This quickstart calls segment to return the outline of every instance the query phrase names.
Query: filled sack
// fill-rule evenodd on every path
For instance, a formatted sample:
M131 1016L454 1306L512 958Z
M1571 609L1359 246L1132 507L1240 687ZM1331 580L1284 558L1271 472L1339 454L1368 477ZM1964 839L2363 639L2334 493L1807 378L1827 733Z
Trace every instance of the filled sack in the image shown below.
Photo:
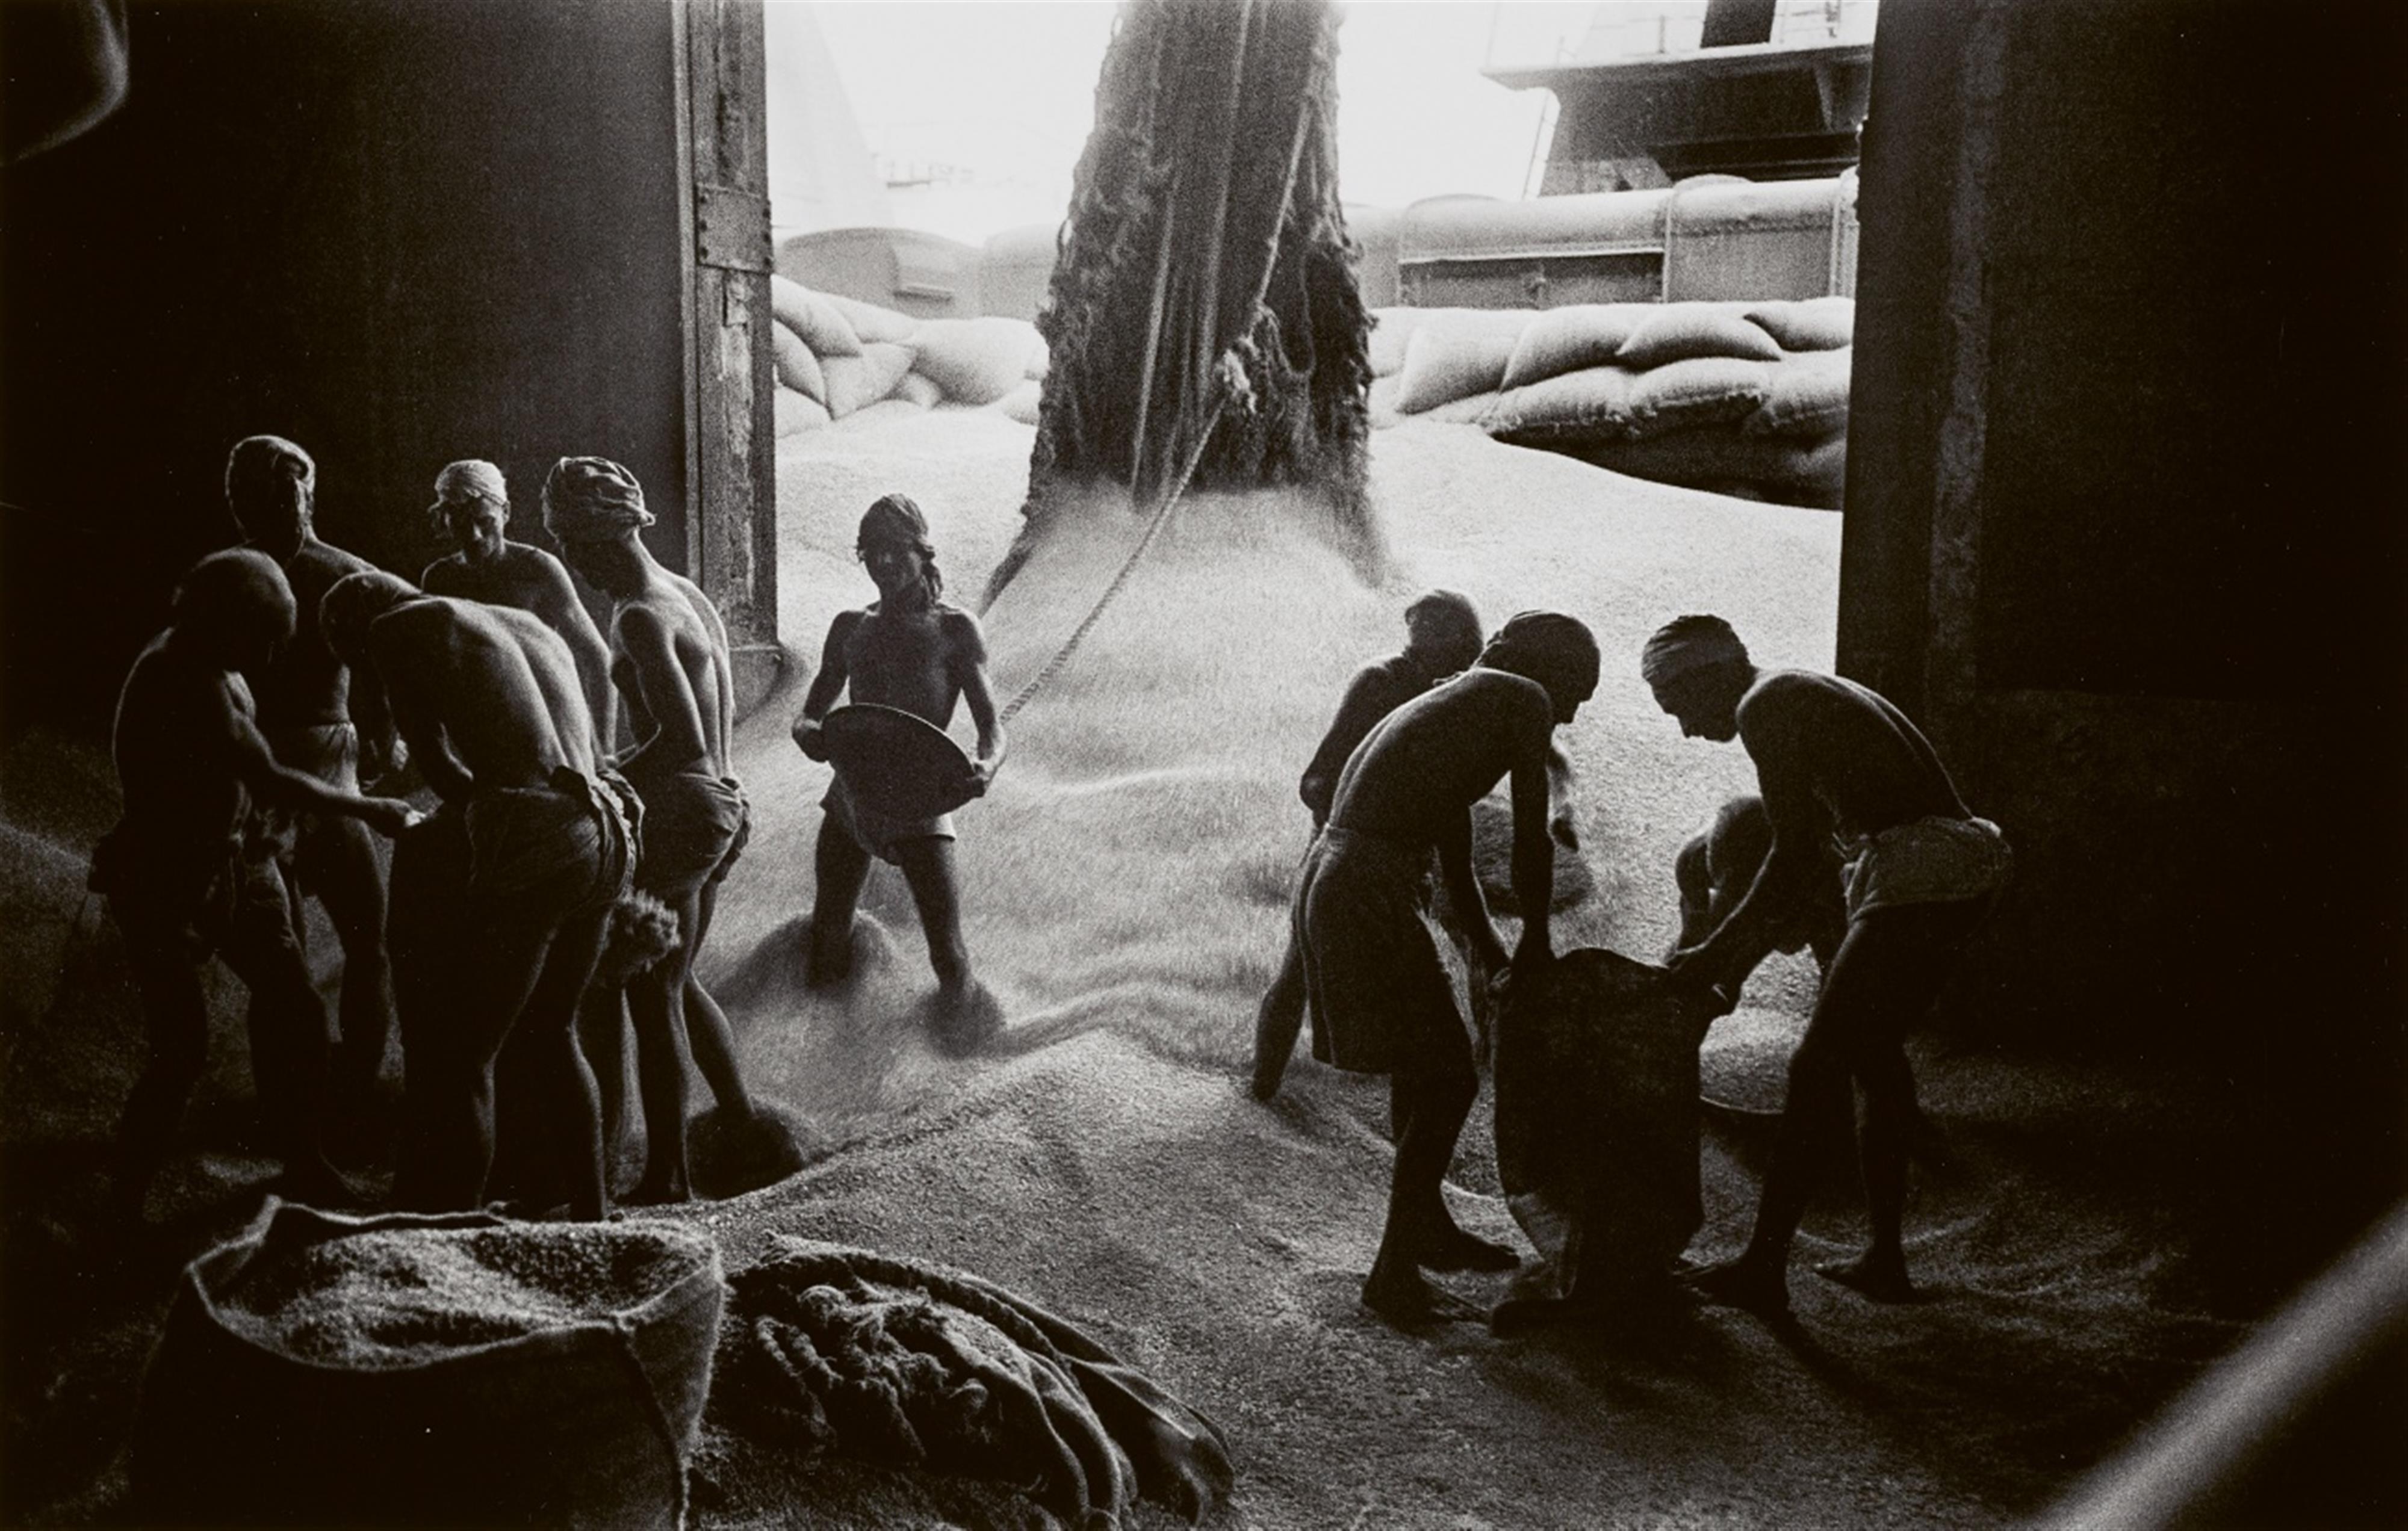
M1031 364L1042 365L1043 344L1033 324L1022 320L987 316L972 319L941 319L924 322L912 334L916 370L937 383L950 402L983 406L1001 398L1028 377Z
M1513 984L1497 1025L1494 1076L1498 1166L1510 1211L1541 1256L1541 1268L1523 1290L1610 1310L1619 1305L1640 1309L1661 1298L1675 1262L1702 1223L1698 1050L1714 1012L1701 992L1676 984L1662 968L1599 948L1566 952L1533 982Z
M145 1381L131 1453L132 1508L140 1524L249 1525L475 1524L672 1527L685 1516L685 1465L707 1397L724 1295L718 1248L706 1232L670 1223L516 1223L485 1214L341 1216L270 1200L251 1228L186 1267Z
M1750 307L1743 317L1770 336L1787 352L1809 352L1837 350L1852 346L1855 300L1849 296L1832 295L1800 300L1779 300Z
M1413 327L1406 347L1395 408L1402 414L1419 414L1444 404L1499 390L1518 336L1533 315L1527 310L1438 310Z
M812 351L821 357L860 354L862 340L851 320L830 298L782 277L771 275L772 311L777 322L793 330Z

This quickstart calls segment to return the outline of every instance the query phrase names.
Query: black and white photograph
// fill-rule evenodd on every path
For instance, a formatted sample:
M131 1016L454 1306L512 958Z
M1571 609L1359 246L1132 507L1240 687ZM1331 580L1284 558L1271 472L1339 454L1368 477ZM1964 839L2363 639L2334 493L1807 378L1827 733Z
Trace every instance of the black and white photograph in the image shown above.
M2408 7L2341 0L0 0L0 1525L1060 1531L2194 1531L2408 1525Z

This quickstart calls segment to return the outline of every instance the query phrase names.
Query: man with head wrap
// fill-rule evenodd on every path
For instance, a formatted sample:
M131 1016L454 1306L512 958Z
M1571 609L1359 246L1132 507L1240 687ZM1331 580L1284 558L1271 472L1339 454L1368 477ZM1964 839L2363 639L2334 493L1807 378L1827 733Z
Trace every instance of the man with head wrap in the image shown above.
M719 888L750 836L749 807L728 766L734 704L728 641L717 610L696 586L659 565L638 536L653 521L636 478L619 464L594 456L557 462L542 489L545 521L571 569L614 603L609 627L613 680L626 704L637 743L615 763L642 800L645 823L635 885L675 911L681 939L677 952L630 980L625 993L638 1043L638 1075L647 1127L647 1166L631 1199L649 1202L683 1201L693 1195L686 1154L687 1062L698 1066L723 1112L740 1126L765 1123L743 1085L731 1024L695 975L695 963L711 923ZM615 995L588 1009L587 1044L615 1058L618 1029Z
M236 444L224 471L227 505L249 547L275 560L289 582L299 613L297 633L256 681L259 726L280 762L346 792L357 790L365 759L368 780L382 776L395 759L393 729L375 684L353 685L349 671L329 651L319 631L319 604L335 581L373 565L315 536L315 463L302 448L278 436L251 436ZM385 943L386 888L373 840L354 818L305 811L275 819L270 828L293 894L311 894L323 903L344 952L338 1014L340 1040L334 1067L336 1091L351 1107L366 1102L381 1074L394 1026L393 976Z
M451 463L438 474L427 516L437 536L454 545L455 551L428 565L419 582L428 594L476 601L531 612L562 638L569 650L595 730L597 751L607 752L615 739L616 710L609 681L609 651L561 562L546 551L505 537L510 512L506 479L493 463L472 459Z
M924 515L908 496L889 494L872 504L858 522L856 552L878 587L880 598L866 608L837 613L826 636L821 665L792 730L796 745L812 760L825 760L822 721L850 688L852 701L896 707L943 729L959 703L967 704L978 734L973 785L982 794L1005 757L1006 742L987 676L982 631L973 614L940 599L943 584ZM942 1004L967 1016L989 1003L973 979L962 933L951 814L897 820L859 800L838 775L824 795L806 978L816 984L835 981L849 974L855 908L873 856L901 867L919 911Z
M1510 966L1517 981L1549 964L1554 843L1549 828L1549 755L1555 726L1570 723L1597 686L1598 648L1585 626L1560 613L1522 612L1498 630L1470 669L1397 708L1355 748L1339 780L1328 821L1307 858L1292 908L1315 1022L1314 1052L1341 1069L1391 1075L1392 1120L1398 1138L1385 1230L1362 1294L1367 1306L1395 1320L1477 1314L1426 1282L1423 1269L1510 1269L1513 1252L1460 1229L1443 1203L1442 1180L1479 1086L1473 1051L1446 971L1422 914L1422 883L1434 848L1444 886L1474 948L1474 982L1484 983L1510 966L1471 864L1471 807L1508 777L1513 814L1512 881L1525 919Z
M1298 794L1311 813L1316 835L1326 823L1338 780L1352 753L1372 728L1401 705L1471 665L1484 640L1477 610L1467 597L1448 590L1427 590L1414 599L1403 612L1408 642L1401 652L1362 667L1350 681L1338 710L1299 780ZM1268 1100L1277 1091L1302 1024L1307 1000L1301 948L1291 937L1279 973L1258 1007L1251 1088L1257 1099Z
M245 672L264 672L297 626L293 592L273 560L259 552L229 550L201 560L178 586L170 623L136 658L120 696L112 742L124 815L95 850L90 885L107 896L142 997L150 1052L122 1120L113 1190L126 1212L138 1213L143 1193L165 1157L188 1096L206 1062L209 1027L198 970L213 953L222 958L251 990L251 1052L262 1107L286 1165L288 1193L305 1200L343 1199L344 1186L322 1155L328 1059L327 1019L302 956L283 880L255 834L254 807L337 816L391 836L411 820L408 804L364 796L279 763L257 726Z
M576 1008L602 949L610 910L629 881L633 838L617 798L596 780L591 725L565 644L525 613L423 594L391 575L372 572L339 580L323 602L323 628L339 655L383 680L399 726L443 808L403 838L394 854L394 936L402 962L406 1130L394 1199L406 1207L433 1211L480 1205L494 1149L494 1066L508 1041L527 1049L540 1115L566 1135L571 1212L598 1219L605 1210L599 1103L576 1039Z
M1788 1251L1819 1170L1851 1128L1851 1079L1865 1098L1857 1140L1871 1234L1861 1257L1821 1272L1883 1302L1913 1297L1900 1240L1908 1152L1917 1112L1903 1036L1927 1012L2010 869L2010 854L1999 826L1971 815L1928 738L1891 703L1867 687L1803 669L1758 670L1728 623L1714 616L1683 616L1659 630L1645 646L1641 668L1659 705L1690 736L1742 743L1756 766L1771 842L1750 886L1711 930L1685 941L1667 964L1675 975L1733 997L1784 923L1799 918L1827 886L1829 844L1847 861L1846 926L1790 1066L1783 1123L1745 1252L1692 1278L1702 1295L1774 1317L1786 1311Z

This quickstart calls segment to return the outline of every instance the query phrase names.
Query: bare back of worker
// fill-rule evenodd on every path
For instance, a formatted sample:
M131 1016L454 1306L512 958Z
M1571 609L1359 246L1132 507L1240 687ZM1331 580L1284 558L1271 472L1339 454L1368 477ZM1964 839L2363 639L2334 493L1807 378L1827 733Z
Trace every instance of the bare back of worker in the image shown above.
M1969 818L1969 813L1949 775L1920 731L1885 697L1842 678L1799 670L1764 671L1739 703L1739 737L1755 762L1777 837L1811 833L1813 812L1826 817L1830 833L1851 842L1923 817Z
M1547 767L1552 715L1548 694L1537 682L1496 669L1477 666L1397 709L1367 737L1341 774L1331 804L1330 825L1431 846L1455 832L1471 807L1510 773L1515 777L1516 822L1521 823L1524 792L1537 793L1531 820L1543 826L1547 812Z
M344 639L375 665L413 756L447 807L394 863L396 942L450 946L447 979L404 986L408 1131L396 1198L428 1210L477 1205L494 1153L494 1063L515 1031L534 1058L542 1116L564 1138L572 1211L598 1218L604 1206L598 1100L576 1046L574 1009L599 954L610 907L625 885L631 851L621 813L592 776L591 718L566 643L530 614L448 597L401 594ZM439 959L429 951L413 967Z
M726 656L687 595L657 573L639 592L621 601L611 622L612 677L640 727L651 728L621 765L631 773L691 769L716 776L725 772L724 742L728 737Z
M497 613L478 603L429 597L402 605L376 622L368 635L398 723L438 794L450 798L494 788L539 786L578 757L554 723L554 709L519 639ZM466 777L433 762L448 757Z
M573 651L564 637L536 612L521 608L488 604L485 611L516 641L543 700L566 766L580 772L592 774L597 766L597 738Z

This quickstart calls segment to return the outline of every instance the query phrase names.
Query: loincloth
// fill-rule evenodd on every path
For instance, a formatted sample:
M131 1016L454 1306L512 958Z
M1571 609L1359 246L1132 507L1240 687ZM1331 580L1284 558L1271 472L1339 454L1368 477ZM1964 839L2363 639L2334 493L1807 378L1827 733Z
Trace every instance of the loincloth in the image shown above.
M635 886L672 905L723 880L739 858L750 835L749 804L737 779L691 769L641 775L629 779L644 808Z
M1435 1037L1465 1038L1464 1022L1425 913L1429 848L1361 832L1325 827L1309 853L1293 905L1294 936L1303 952L1316 1057L1343 1070L1390 1073L1417 1048L1429 1046Z
M462 806L448 805L435 817L454 819L466 851L459 913L472 930L483 926L554 926L576 916L606 909L627 889L633 857L632 837L615 797L595 779L565 766L554 770L545 787L480 788Z
M1901 906L1966 902L1994 894L2004 885L2012 866L2012 853L2000 827L1987 820L1932 816L1899 824L1864 838L1849 868L1846 890L1847 915L1852 922L1875 909Z
M881 812L860 802L838 777L834 777L821 805L830 817L843 827L865 851L882 860L896 864L897 848L908 840L926 838L951 840L956 837L952 813L905 819Z

